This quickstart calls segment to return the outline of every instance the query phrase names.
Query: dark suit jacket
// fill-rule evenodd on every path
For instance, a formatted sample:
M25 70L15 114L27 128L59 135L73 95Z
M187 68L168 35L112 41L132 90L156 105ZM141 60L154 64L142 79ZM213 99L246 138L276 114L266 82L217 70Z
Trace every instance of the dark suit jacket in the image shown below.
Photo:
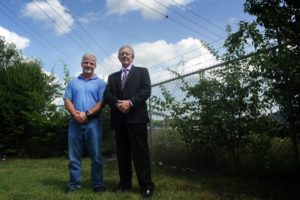
M149 116L148 116L146 100L150 97L151 91L151 84L149 74L147 69L140 67L132 66L132 67L127 77L123 91L121 88L121 70L110 75L108 79L108 83L104 92L104 97L105 101L111 108L111 128L119 128L122 123L134 124L149 123ZM132 102L133 106L129 112L125 114L119 111L116 106L117 100L129 100Z

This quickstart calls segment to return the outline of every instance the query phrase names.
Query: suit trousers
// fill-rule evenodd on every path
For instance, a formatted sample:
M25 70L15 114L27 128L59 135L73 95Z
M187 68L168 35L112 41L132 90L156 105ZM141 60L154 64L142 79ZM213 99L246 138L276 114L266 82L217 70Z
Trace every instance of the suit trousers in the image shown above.
M153 185L151 178L151 171L149 151L147 137L147 124L129 124L123 123L120 128L116 128L116 140L117 148L118 164L120 180L120 187L131 187L132 175L132 171L131 160L133 160L138 182L142 191L147 187Z

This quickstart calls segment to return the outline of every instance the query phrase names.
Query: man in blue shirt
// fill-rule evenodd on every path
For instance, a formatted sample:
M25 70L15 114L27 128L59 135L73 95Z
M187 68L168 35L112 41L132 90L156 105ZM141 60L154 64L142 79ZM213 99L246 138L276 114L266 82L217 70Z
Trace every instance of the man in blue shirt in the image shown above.
M102 140L102 120L100 115L100 111L103 106L103 94L105 87L104 81L98 78L94 73L96 66L96 57L91 54L84 54L82 60L81 65L83 70L80 75L69 82L64 95L65 106L71 116L68 133L69 157L69 172L70 178L67 192L72 192L80 189L81 165L81 159L85 146L91 159L91 177L93 190L98 193L102 193L104 189L103 180L103 169L101 152Z

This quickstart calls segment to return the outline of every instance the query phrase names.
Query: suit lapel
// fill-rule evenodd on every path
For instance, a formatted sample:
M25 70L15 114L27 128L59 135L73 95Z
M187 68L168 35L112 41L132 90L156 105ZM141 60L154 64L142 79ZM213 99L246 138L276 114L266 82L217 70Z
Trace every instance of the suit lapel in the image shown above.
M121 91L121 80L122 70L120 70L117 74L116 78L117 80L116 81L118 88L120 88Z

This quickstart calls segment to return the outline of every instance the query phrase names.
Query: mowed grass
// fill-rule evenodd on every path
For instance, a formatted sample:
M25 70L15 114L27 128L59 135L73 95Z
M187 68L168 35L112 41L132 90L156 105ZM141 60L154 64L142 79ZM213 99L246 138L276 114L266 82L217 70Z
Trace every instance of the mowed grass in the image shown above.
M93 193L90 180L90 162L88 158L83 159L82 185L82 189L77 192L69 194L65 193L66 186L68 179L67 159L63 158L54 158L52 159L9 159L5 161L0 161L0 200L32 200L39 199L48 200L73 199L77 200L92 199L106 199L110 200L125 199L135 200L136 199L143 199L140 194L137 182L134 176L132 189L124 193L116 193L112 192L113 188L118 184L118 173L116 160L104 160L104 179L106 190L103 194L99 195ZM152 199L187 200L213 200L226 199L231 200L236 199L245 200L268 199L300 199L300 185L298 179L290 180L263 180L252 177L250 178L243 178L218 175L213 175L212 173L198 172L167 167L153 164L153 180L155 183L155 192Z

